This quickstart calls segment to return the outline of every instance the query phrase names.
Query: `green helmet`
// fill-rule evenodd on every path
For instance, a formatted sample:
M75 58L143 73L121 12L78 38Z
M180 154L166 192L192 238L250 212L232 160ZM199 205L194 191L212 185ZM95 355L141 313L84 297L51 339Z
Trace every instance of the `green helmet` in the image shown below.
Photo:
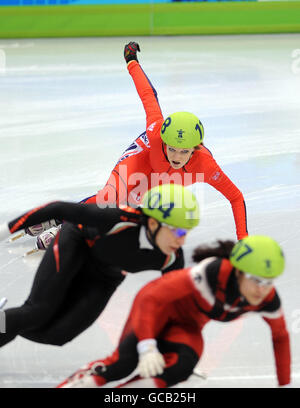
M191 113L187 112L176 112L167 117L162 125L161 130L161 137L164 143L170 146L177 148L192 148L202 143L203 143L204 133L204 129L202 124L198 117Z
M263 278L274 278L283 273L285 262L283 253L278 243L268 236L252 235L254 236L249 236L237 242L233 248L229 258L232 265L243 272Z
M175 184L163 184L155 187L149 190L144 196L142 202L142 209L143 213L155 219L161 223L165 223L174 227L186 229L191 229L197 226L199 222L199 208L198 203L193 193L181 185Z

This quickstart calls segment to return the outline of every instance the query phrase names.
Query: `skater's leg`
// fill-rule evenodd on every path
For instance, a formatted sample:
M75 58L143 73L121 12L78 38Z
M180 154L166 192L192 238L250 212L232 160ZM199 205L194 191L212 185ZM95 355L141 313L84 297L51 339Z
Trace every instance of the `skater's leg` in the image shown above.
M25 330L32 330L44 326L55 314L59 309L64 300L66 293L78 271L80 270L85 259L87 248L84 242L75 226L66 223L61 230L56 239L47 250L42 260L35 276L30 295L23 306L5 310L6 330L5 334L0 334L0 346L6 344L9 336L16 335Z
M118 285L119 285L125 277L120 273L119 279L112 279L111 282L105 281L101 281L84 273L84 267L75 279L64 301L59 310L45 327L34 331L26 331L20 334L30 340L43 343L61 346L75 338L89 327L101 314Z
M71 376L61 383L57 388L84 388L99 387L109 382L123 379L132 373L136 367L138 362L138 356L136 347L137 341L135 336L132 332L124 338L111 356L103 359L94 361L86 365L77 371Z

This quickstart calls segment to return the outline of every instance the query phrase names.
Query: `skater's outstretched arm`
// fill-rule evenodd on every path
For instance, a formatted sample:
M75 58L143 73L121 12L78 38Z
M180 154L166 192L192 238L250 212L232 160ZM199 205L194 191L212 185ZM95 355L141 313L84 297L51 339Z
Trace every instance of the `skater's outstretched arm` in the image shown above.
M160 106L158 100L157 93L155 89L147 76L141 67L138 61L137 56L137 51L140 51L139 45L135 42L131 42L125 46L124 51L124 58L127 63L127 67L130 74L134 82L136 89L143 104L146 115L146 126L147 128L156 121L163 121L163 117Z
M108 231L119 221L125 220L131 222L138 222L141 217L141 211L132 209L130 212L124 211L118 208L108 208L100 209L96 204L83 205L75 203L65 202L57 202L49 203L31 210L9 222L5 223L0 226L0 240L6 239L9 235L33 225L37 224L50 219L58 219L76 224L80 224L86 226L96 227L100 233L104 233Z

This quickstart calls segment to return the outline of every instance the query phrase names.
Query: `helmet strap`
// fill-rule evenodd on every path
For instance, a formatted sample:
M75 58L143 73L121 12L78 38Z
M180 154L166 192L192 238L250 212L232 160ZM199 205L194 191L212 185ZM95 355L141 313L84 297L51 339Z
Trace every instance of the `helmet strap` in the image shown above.
M167 161L169 162L169 160L167 156L166 150L166 146L167 146L162 140L162 151Z
M156 237L158 233L162 226L160 222L156 221L158 222L158 225L155 231L153 233L149 228L147 223L147 233L151 243L154 247L159 249L159 248L156 242Z

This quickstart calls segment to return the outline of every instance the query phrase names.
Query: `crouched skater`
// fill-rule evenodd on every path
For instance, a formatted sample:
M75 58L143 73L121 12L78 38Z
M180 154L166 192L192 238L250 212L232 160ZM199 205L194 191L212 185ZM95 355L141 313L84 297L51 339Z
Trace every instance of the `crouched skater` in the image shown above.
M124 271L133 273L146 270L158 270L164 273L184 267L184 260L182 248L188 232L199 223L199 207L195 196L183 186L174 184L165 184L151 189L143 196L143 208L98 208L96 204L83 205L74 203L57 202L48 204L30 211L10 222L0 225L0 240L19 230L52 218L65 220L61 229L47 250L37 270L29 296L22 306L4 309L6 332L0 334L0 347L10 342L18 335L36 342L57 345L63 345L73 339L89 327L99 316L114 292L124 279Z
M213 247L199 247L194 251L193 258L198 264L193 267L171 272L149 283L137 294L117 348L111 356L89 363L61 383L58 388L100 387L112 381L122 380L132 374L132 378L118 387L156 387L160 388L169 387L186 380L191 375L203 352L203 345L202 329L211 320L229 322L248 312L258 313L269 326L271 330L278 384L283 387L290 383L290 370L291 362L289 337L279 296L274 286L274 279L281 275L284 269L284 257L280 246L271 237L254 235L240 240L235 244L231 241L220 241ZM137 367L137 375L133 372Z

